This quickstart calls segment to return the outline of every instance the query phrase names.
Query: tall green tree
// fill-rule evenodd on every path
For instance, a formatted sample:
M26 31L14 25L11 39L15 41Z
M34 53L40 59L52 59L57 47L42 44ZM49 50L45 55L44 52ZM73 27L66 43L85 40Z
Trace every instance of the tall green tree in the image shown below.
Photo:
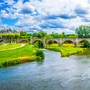
M33 37L40 38L42 38L42 34L38 33L33 33Z
M85 38L83 37L87 38L90 34L90 26L86 26L82 25L80 26L77 28L76 28L75 32L78 36L80 38Z
M48 34L46 32L42 31L38 32L43 36L41 37L44 37Z
M17 43L17 39L21 36L20 35L15 33L14 39L16 39L16 43Z

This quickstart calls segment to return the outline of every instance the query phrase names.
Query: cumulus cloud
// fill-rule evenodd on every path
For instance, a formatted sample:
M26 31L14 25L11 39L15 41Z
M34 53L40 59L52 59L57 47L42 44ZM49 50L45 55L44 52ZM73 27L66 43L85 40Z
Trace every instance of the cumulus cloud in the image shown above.
M74 8L76 9L74 10L77 15L83 17L85 14L89 14L88 8L84 7L80 6L82 5L78 5Z
M90 19L90 4L88 0L41 0L43 1L37 0L28 0L28 2L23 2L23 0L17 0L17 2L16 2L13 0L5 0L4 3L10 5L4 9L1 9L0 13L0 17L2 17L12 19L16 19L16 17L18 21L13 24L12 28L16 28L18 30L24 30L28 32L37 32L42 30L47 32L48 33L54 32L59 33L65 32L66 33L74 33L75 28L81 25L89 25Z
M25 5L21 8L20 12L25 13L32 13L36 10L35 9L33 6L24 4Z
M3 1L9 5L12 5L16 2L13 0L5 0Z

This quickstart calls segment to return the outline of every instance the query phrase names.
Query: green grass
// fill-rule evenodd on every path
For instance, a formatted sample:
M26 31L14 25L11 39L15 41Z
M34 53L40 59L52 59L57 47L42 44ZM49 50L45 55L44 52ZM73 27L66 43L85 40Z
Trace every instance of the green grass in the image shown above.
M24 46L23 47L11 50L0 51L0 67L5 66L12 65L16 64L30 61L34 61L38 59L41 59L42 57L36 55L36 51L39 49L34 47L35 46L30 45L26 45Z
M9 50L7 49L18 47L22 45L20 44L9 44L5 46L0 46L0 50Z
M84 49L85 48L72 47L66 47L60 46L62 47L58 46L59 47L53 46L46 46L48 47L44 47L47 49L56 51L61 52L61 57L64 57L69 56L75 54L83 53Z

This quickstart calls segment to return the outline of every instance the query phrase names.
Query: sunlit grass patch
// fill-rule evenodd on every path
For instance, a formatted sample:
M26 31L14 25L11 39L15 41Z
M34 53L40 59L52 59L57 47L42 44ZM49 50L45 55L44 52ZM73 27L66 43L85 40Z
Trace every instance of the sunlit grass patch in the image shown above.
M5 46L1 46L0 49L1 50L7 50L11 48L15 48L21 46L21 44L9 44Z
M48 49L61 52L61 57L64 57L69 56L75 54L83 53L84 49L83 48L71 47L63 47L65 46L59 47L61 46L57 47L52 46L48 46L44 48Z

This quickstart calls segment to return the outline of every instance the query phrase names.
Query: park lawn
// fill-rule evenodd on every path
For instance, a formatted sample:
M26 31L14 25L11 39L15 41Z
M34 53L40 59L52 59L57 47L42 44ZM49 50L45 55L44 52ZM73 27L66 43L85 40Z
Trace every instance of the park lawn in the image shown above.
M47 49L61 52L61 57L64 57L69 56L75 54L84 53L82 52L86 49L82 48L74 47L70 47L58 46L59 47L55 46L46 46L48 47L44 47Z
M11 65L12 65L16 64L30 61L34 61L38 59L42 59L40 57L36 56L36 50L37 52L38 48L36 48L32 45L28 45L28 44L24 46L23 47L11 50L0 51L0 67Z
M5 46L1 45L3 46L0 46L0 50L7 50L13 48L15 48L21 46L21 44L9 44Z

